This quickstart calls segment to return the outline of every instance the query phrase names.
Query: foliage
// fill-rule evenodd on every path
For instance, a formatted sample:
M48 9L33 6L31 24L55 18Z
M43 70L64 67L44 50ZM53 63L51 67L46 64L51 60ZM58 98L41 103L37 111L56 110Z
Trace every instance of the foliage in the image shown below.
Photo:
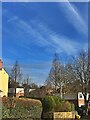
M7 107L3 106L2 107L2 114L3 118L8 118L9 116L9 109Z
M43 99L42 103L43 107L43 112L51 112L52 111L53 113L56 103L55 105L55 101L53 97L54 96L47 96Z
M71 104L71 110L74 111L75 111L75 106L72 102Z
M63 94L68 92L69 93L71 92L76 93L81 91L84 97L85 106L88 110L87 101L87 93L90 92L90 50L88 53L82 50L79 54L76 55L78 56L72 57L72 60L66 64L65 65L61 64L57 55L56 53L53 61L52 67L50 71L49 76L46 82L46 83L50 85L48 86L52 85L55 89L57 93L57 89L61 90L59 92L61 96L62 99L63 95ZM87 113L87 110L86 111Z
M70 112L71 110L71 106L70 102L66 101L62 101L61 105L60 103L59 111L64 112Z
M31 99L25 98L12 98L14 99L8 98L4 98L2 99L3 103L3 112L4 110L3 114L3 118L25 118L29 117L36 118L40 118L41 117L42 107L41 102L38 100ZM13 106L13 107L10 106L14 105ZM12 100L12 105L11 103Z
M67 112L75 110L74 109L74 105L67 101L61 100L60 97L54 96L47 96L43 99L42 103L43 107L43 112Z

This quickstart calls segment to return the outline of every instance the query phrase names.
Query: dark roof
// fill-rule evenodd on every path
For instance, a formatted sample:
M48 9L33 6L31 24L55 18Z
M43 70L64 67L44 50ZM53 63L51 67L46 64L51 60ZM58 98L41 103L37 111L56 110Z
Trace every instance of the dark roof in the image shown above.
M25 88L22 86L17 86L16 88ZM16 87L7 87L10 88L14 88Z

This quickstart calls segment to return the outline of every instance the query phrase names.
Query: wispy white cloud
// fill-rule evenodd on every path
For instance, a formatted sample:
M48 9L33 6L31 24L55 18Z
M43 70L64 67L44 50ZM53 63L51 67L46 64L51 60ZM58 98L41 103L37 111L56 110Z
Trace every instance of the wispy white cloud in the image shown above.
M19 34L19 39L20 40L16 39L17 40L12 42L18 45L17 46L26 50L28 55L29 53L30 55L30 51L33 55L34 54L32 50L31 52L30 45L31 47L33 43L34 44L40 47L41 47L47 51L50 52L54 53L56 50L59 53L65 53L69 55L73 55L77 53L79 49L86 49L88 43L81 43L73 38L74 39L71 39L68 37L61 34L55 33L57 32L52 30L48 27L49 26L41 21L31 20L29 22L25 21L24 20L19 18L18 16L10 15L9 20L8 18L7 24L9 24L13 26L13 30L12 31L8 30L8 32L10 31L10 34L14 34L14 36L18 36ZM83 32L85 35L86 24L83 20L82 18L74 7L69 3L68 2L68 7L65 9L69 9L67 11L63 9L67 15L67 17L72 24L79 32ZM28 64L26 68L25 66L24 69L25 71L25 67L26 69L27 70L23 73L27 73L26 71L29 70L29 74L31 71L31 77L34 79L38 79L36 80L42 79L42 80L46 78L48 72L46 71L43 72L43 68L45 70L47 70L46 66L50 67L51 66L50 63L46 63L46 65L45 62L42 64L40 63L29 65ZM23 38L21 37L23 39L20 39L20 36L23 36ZM10 64L10 70L12 66ZM38 69L38 73L36 70L34 69ZM14 55L18 53L13 53ZM28 68L29 66L31 69L31 70ZM70 14L72 15L70 18ZM24 53L22 53L23 55L24 57ZM46 75L45 76L45 77L42 76ZM19 53L18 55L20 56ZM15 33L14 31L15 29ZM22 68L23 69L23 65ZM48 70L49 72L49 69Z
M14 22L16 28L17 26L17 32L19 32L22 36L24 33L24 37L25 37L29 38L25 40L26 39L21 40L22 44L20 44L20 46L24 45L25 47L25 48L29 49L29 47L28 46L32 44L35 44L41 47L44 47L45 50L49 52L57 51L57 52L61 53L65 53L69 55L74 54L78 51L80 47L79 48L80 44L79 41L73 40L75 39L70 39L70 38L63 35L58 34L54 31L53 31L45 24L39 21L33 20L29 21L31 22L26 22L22 20L19 18L17 18L19 20L16 22ZM82 43L82 48L85 48L86 50L87 44L88 43ZM17 17L12 17L12 19L10 20L7 21L16 21L16 18ZM78 14L75 12L74 10L75 14ZM51 50L53 51L50 51Z
M18 18L17 16L13 16L12 18L8 19L7 23L8 22L11 22L19 19Z
M67 0L66 0L67 2L62 4L58 4L61 6L59 7L63 7L62 10L68 20L75 28L78 32L82 34L87 35L88 31L88 26L87 21L83 21L85 20L83 19L75 5L74 6L75 2L74 4L71 3Z
M74 39L75 38L71 39L70 38L61 34L59 34L52 30L45 24L41 21L31 20L28 22L25 21L21 19L17 16L11 14L11 15L7 22L10 24L14 24L14 26L17 32L17 34L22 35L24 35L25 39L22 39L20 40L21 44L18 44L18 42L15 41L15 44L17 44L20 46L26 48L24 49L30 50L30 49L29 45L34 44L35 44L41 47L44 47L45 50L49 52L54 51L61 52L65 52L70 55L71 54L76 53L80 47L80 42ZM67 2L68 3L59 4L64 6L63 11L66 15L66 16L71 24L75 27L75 29L81 33L86 35L87 33L87 25L80 15L78 11L75 7L75 6L68 2L68 0L66 0ZM88 43L82 43L82 48L86 49ZM9 11L5 9L5 15L10 14L10 11ZM30 55L30 52L29 53Z
M65 52L70 55L71 54L76 53L78 50L81 43L80 43L77 41L73 39L71 39L67 37L56 33L48 28L47 25L44 24L38 21L34 21L32 22L31 20L30 24L27 23L21 20L20 19L19 23L16 24L19 24L19 27L22 28L23 32L29 36L30 39L32 35L32 39L31 41L29 40L26 42L26 41L24 42L29 43L29 45L32 41L35 45L36 44L39 46L45 47L45 49L53 48L55 50L59 52ZM82 42L82 48L86 47L84 42L84 45ZM34 24L34 28L33 26Z

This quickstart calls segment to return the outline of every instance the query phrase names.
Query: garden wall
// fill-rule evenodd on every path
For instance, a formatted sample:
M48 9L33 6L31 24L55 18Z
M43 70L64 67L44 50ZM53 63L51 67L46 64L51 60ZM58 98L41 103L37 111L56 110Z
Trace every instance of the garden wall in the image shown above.
M75 112L54 112L53 115L53 119L56 120L60 118L61 119L75 119Z

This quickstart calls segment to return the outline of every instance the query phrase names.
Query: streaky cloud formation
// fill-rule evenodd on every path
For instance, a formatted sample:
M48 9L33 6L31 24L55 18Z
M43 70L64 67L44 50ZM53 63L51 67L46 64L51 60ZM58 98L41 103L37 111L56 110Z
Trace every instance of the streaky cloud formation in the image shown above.
M58 53L65 52L70 55L71 54L75 53L79 50L76 48L79 48L79 43L73 39L74 40L67 38L69 37L62 36L64 35L59 35L53 31L48 28L47 26L42 23L39 23L39 21L35 21L35 20L30 22L30 24L28 24L28 23L24 21L19 19L18 17L14 16L13 17L13 18L8 20L8 22L15 22L17 20L19 21L17 22L16 23L17 30L18 28L22 34L23 35L24 34L30 38L32 35L32 39L34 40L30 40L28 39L27 41L23 41L23 43L25 46L26 47L28 48L27 45L28 43L28 45L32 43L32 41L34 45L35 44L39 46L46 47L45 49L48 50L50 47L57 51ZM83 48L87 47L87 44L83 44ZM21 46L24 47L21 43L20 46ZM34 28L33 26L34 24Z
M76 5L74 5L67 0L66 1L68 2L64 4L62 4L60 4L60 8L61 6L62 5L63 9L63 12L65 12L65 14L70 23L74 26L77 31L82 34L82 33L86 35L87 35L88 31L88 26L87 22L83 20L83 19L79 13L79 12L75 6ZM87 7L87 11L88 13L88 9Z
M15 62L15 60L18 60L20 64L22 72L23 72L24 76L28 74L29 74L32 80L39 84L42 84L47 78L49 71L51 67L54 53L57 52L59 55L61 63L67 63L69 59L70 61L70 56L75 56L81 49L87 50L88 43L87 26L87 20L88 16L87 11L87 3L71 3L66 0L66 2L62 2L62 3L58 2L52 3L31 3L33 2L27 3L3 3L3 18L2 16L3 22L2 34L3 36L3 60L5 63L5 67L9 74L12 67Z

